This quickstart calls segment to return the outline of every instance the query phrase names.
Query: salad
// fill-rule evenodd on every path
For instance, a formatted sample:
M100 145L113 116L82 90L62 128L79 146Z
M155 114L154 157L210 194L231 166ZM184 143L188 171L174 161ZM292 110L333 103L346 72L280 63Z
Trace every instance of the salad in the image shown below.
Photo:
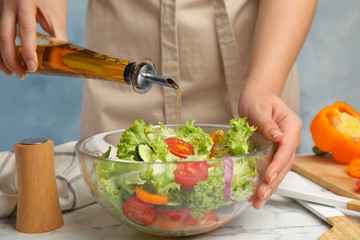
M128 224L136 225L140 228L156 228L160 230L174 231L203 232L205 228L213 227L223 224L227 214L233 214L235 208L247 204L247 200L254 190L258 174L256 170L257 158L249 156L238 156L254 151L249 141L250 136L256 131L256 127L250 126L245 118L235 118L230 121L230 126L225 133L221 128L209 134L199 127L195 126L196 120L190 120L177 131L160 123L158 128L154 128L151 123L147 125L143 120L136 120L133 125L124 131L118 144L114 161L103 160L96 162L95 175L95 184L100 194L100 201L107 206L114 217ZM101 158L110 158L111 146L108 151L102 154ZM116 161L118 159L127 161Z

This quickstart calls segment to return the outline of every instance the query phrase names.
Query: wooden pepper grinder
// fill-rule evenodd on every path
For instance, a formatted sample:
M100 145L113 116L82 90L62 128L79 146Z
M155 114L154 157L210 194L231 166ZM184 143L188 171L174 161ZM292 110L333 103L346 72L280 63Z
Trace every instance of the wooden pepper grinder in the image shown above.
M17 186L18 192L17 209L16 230L25 233L40 233L52 231L62 226L64 222L63 220L56 183L54 161L54 142L50 140L39 138L30 138L14 144L14 151L16 160L17 176Z

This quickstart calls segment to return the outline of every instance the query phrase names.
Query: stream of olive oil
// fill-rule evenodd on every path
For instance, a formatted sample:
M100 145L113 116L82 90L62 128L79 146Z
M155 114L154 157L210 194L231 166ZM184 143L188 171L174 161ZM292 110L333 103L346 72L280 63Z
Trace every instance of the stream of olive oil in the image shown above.
M176 82L171 79L168 79L169 84L173 86L172 87L176 90L176 114L175 112L176 116L176 127L175 129L178 137L178 102L179 98L180 90L179 86L176 83Z
M180 89L178 88L176 88L176 131L178 134L178 100Z

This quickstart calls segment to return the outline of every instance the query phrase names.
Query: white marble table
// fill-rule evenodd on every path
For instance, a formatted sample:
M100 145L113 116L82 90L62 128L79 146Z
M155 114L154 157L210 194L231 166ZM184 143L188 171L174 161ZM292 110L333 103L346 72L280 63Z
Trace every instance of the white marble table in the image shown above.
M220 239L224 240L239 239L251 240L256 239L276 240L283 239L316 239L331 227L292 200L274 194L272 197L261 210L256 210L250 207L244 211L242 215L235 220L215 230L206 234L176 239ZM60 228L51 232L39 234L26 234L20 233L15 230L16 218L6 218L0 219L0 239L3 240L61 240L65 239L78 240L97 240L104 239L108 240L115 239L120 240L124 239L139 240L147 239L151 240L164 238L147 235L131 229L115 220L109 215L97 204L94 204L71 212L63 213L64 225Z

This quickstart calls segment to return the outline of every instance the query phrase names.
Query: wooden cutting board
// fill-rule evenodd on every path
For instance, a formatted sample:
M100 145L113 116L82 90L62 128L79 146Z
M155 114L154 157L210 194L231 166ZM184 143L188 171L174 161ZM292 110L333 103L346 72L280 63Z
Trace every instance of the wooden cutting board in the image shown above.
M347 169L348 165L342 164L336 161L332 158L331 154L327 154L329 155L321 156L310 155L306 156L296 156L292 169L296 172L311 180L333 192L337 194L342 196L360 200L360 191L357 187L355 183L360 179L352 177L348 174Z

